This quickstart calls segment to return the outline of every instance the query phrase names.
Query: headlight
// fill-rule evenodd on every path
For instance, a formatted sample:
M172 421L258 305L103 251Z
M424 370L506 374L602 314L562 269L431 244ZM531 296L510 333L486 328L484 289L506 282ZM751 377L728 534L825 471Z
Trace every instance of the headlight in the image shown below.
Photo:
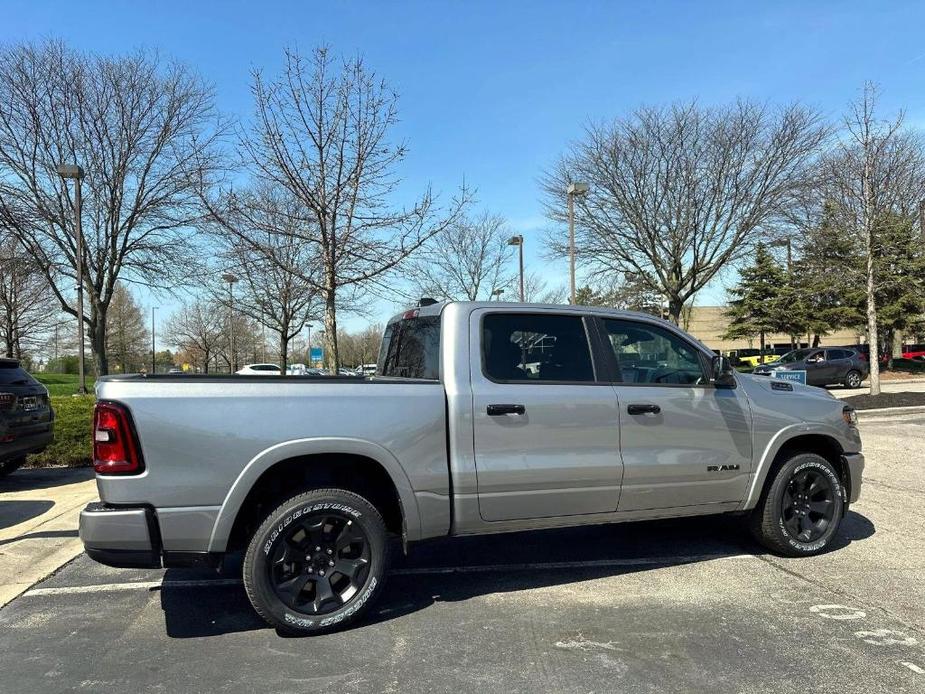
M856 412L854 408L849 406L844 406L842 412L842 416L844 420L849 426L856 427L858 423L858 417Z

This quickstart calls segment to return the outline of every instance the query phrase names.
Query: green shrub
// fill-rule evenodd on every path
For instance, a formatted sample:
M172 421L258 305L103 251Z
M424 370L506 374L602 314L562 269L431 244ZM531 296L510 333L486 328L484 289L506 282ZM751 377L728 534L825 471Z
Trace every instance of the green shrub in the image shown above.
M51 402L56 415L53 441L46 450L39 454L29 456L27 465L34 467L62 466L73 467L92 465L92 442L91 438L93 407L96 400L91 396L86 397L56 396L52 395Z

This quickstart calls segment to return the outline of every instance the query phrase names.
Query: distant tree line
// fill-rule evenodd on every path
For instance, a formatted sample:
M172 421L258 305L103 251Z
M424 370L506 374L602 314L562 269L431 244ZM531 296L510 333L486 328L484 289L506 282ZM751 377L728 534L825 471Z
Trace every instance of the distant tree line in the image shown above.
M399 177L409 147L395 135L399 98L361 57L340 58L325 46L306 53L290 49L277 76L255 70L251 78L252 116L238 122L216 112L212 88L191 70L144 50L113 58L75 50L56 40L6 46L0 54L0 255L19 258L16 273L0 258L0 333L7 353L24 354L46 339L57 312L77 318L74 293L80 247L86 305L83 317L96 373L138 367L144 327L119 292L132 286L183 297L186 307L167 321L162 336L205 369L225 369L262 356L284 365L296 360L301 332L313 323L329 369L370 353L354 349L337 321L342 313L363 314L370 299L519 299L520 286L512 237L518 234L498 212L480 210L468 186L442 197L429 188L409 192ZM609 121L594 123L541 176L542 197L552 226L544 242L550 258L565 255L566 190L570 182L587 182L590 190L574 199L578 263L584 278L582 301L649 311L682 323L697 295L727 268L741 268L742 282L730 293L734 332L761 337L784 315L786 332L821 335L845 325L864 325L873 354L902 331L914 330L922 310L915 240L920 240L919 208L925 193L925 149L918 133L904 125L902 113L887 121L878 117L876 88L867 84L840 124L799 103L778 106L741 99L727 105L703 106L695 101L644 107ZM564 301L564 289L536 271L522 278L526 301ZM758 243L790 240L793 259L783 276L772 268L774 253ZM85 170L79 227L75 184L58 174L58 165L75 163ZM756 296L782 282L785 294L758 301Z

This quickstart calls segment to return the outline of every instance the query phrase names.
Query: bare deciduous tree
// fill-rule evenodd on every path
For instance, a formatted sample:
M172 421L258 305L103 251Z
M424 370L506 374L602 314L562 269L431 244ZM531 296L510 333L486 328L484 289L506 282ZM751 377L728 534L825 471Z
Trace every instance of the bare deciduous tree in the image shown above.
M486 212L476 217L461 217L458 221L430 239L406 264L405 273L412 281L418 297L425 296L443 300L489 300L494 289L512 290L516 284L515 249L507 243L513 235L502 216Z
M86 323L98 373L107 374L106 327L108 312L117 279L158 287L169 286L191 269L190 226L200 215L197 185L207 174L191 169L211 166L215 131L211 90L182 66L162 63L156 55L143 52L111 59L72 51L59 42L49 42L16 46L0 51L0 219L42 271L64 312L77 316L72 290L76 281L75 204L73 189L56 173L58 164L78 162L84 169L82 210L84 285L87 307Z
M753 232L771 227L783 219L797 189L802 185L830 132L818 114L796 104L776 111L760 105L741 101L725 108L704 108L692 103L663 108L641 108L631 116L606 125L593 125L543 179L548 217L562 223L565 217L567 182L584 181L590 184L590 193L576 199L576 243L580 262L605 282L614 271L635 273L651 290L666 297L671 318L677 323L685 303L709 282L723 266L747 252ZM566 251L560 234L548 240L558 254Z
M227 331L228 324L227 313L220 304L200 300L188 305L184 306L173 313L165 323L162 330L166 341L177 347L204 373L209 373L213 361L228 344Z
M307 245L310 253L319 260L318 272L305 273L305 268L292 268L320 293L324 308L325 364L330 369L338 368L337 309L342 290L361 289L395 269L423 243L455 222L467 198L466 191L442 212L429 188L406 210L390 207L399 183L395 170L406 154L406 146L388 140L397 119L397 96L358 58L337 62L326 48L317 49L307 58L294 51L287 51L285 70L276 80L255 72L252 90L256 110L253 126L240 136L239 151L243 166L251 173L255 184L281 188L295 201L288 232L295 241ZM263 254L284 265L286 261L265 248ZM233 232L236 226L231 222L224 226Z
M5 356L21 359L35 347L39 347L47 336L47 331L54 325L54 305L46 280L31 258L23 252L16 239L4 234L0 239L0 335L3 341Z
M289 357L289 344L304 328L309 321L321 315L317 277L311 283L305 279L320 268L318 260L313 254L314 247L299 239L300 227L294 225L301 215L297 204L285 190L263 186L254 191L230 194L218 203L206 201L210 211L212 234L219 244L223 266L239 278L233 308L270 330L278 343L281 370L285 372ZM228 307L228 295L223 287L214 287L212 293L219 302Z
M867 83L859 99L852 103L845 119L845 135L835 150L824 162L824 196L842 228L856 233L865 256L866 316L870 356L870 391L872 395L880 394L876 256L878 245L876 231L878 223L889 218L912 220L916 218L919 202L925 192L925 148L919 135L903 128L903 115L901 111L893 120L881 121L876 114L878 93L875 85Z

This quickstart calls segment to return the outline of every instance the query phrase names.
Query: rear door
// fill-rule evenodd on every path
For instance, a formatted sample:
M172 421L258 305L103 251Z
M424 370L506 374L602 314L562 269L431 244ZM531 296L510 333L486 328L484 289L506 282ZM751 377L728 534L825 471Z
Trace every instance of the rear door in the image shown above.
M707 357L682 334L660 324L643 320L603 318L599 321L607 357L612 360L613 386L620 408L621 449L624 471L619 510L628 511L670 508L739 501L744 498L752 462L749 405L741 389L716 388L709 382Z
M852 368L851 351L844 349L826 349L826 369L824 373L826 378L826 383L838 383L843 381L848 371Z
M619 411L610 385L597 377L589 339L590 321L577 312L525 311L478 309L470 317L470 343L473 355L481 355L471 360L473 427L480 515L484 520L495 521L612 512L617 509L622 471L619 448Z

